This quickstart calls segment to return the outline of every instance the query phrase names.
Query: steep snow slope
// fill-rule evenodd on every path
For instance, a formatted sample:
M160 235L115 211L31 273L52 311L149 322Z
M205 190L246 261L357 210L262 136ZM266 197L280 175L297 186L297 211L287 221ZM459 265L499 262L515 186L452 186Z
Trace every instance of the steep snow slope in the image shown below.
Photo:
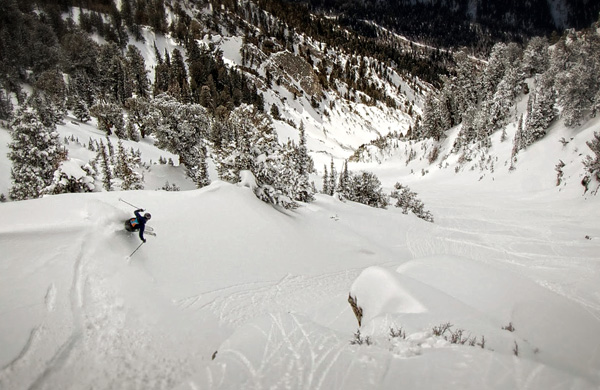
M517 388L597 388L600 383L600 293L600 231L593 208L581 200L565 210L566 202L488 190L476 185L467 195L455 186L422 180L423 195L438 221L433 225L394 210L379 210L318 195L317 200L294 211L279 210L257 200L248 188L218 182L200 190L180 192L146 191L53 196L37 200L0 204L0 267L0 388L196 388L381 389L405 386L416 389ZM346 300L355 280L372 265L395 277L402 289L391 289L394 277L377 277L366 283L366 295L378 284L385 298L419 302L419 310L405 311L406 305L389 305L363 323L362 333L371 337L375 345L350 345L357 323ZM152 212L156 233L127 263L126 258L141 241L121 229L132 208L119 201L119 196ZM485 336L485 348L451 344L430 330L447 321L478 338ZM407 339L388 339L390 327L404 327ZM514 333L501 329L513 323ZM513 355L518 344L519 358Z

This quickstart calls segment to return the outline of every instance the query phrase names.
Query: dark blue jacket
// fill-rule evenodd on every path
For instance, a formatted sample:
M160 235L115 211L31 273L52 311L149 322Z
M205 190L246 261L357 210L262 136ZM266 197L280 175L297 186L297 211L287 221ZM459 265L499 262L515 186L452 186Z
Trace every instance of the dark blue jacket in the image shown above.
M137 219L137 221L139 225L139 236L142 241L146 241L143 235L145 229L145 225L147 221L147 219L138 212L142 210L135 210L134 213Z

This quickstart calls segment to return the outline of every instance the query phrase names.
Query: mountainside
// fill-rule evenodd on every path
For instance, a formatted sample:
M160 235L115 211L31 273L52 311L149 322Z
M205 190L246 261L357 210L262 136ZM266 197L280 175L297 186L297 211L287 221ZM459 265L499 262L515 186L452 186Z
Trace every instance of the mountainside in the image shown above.
M500 2L453 1L345 2L110 0L62 1L0 1L0 389L12 389L387 389L599 389L600 383L600 227L598 211L600 180L600 26L566 32L560 37L527 37L555 29L536 22L568 26L581 4L555 1ZM136 207L152 213L145 242L123 228ZM448 41L440 40L439 26L449 27Z
M497 40L507 41L525 41L532 36L549 35L571 28L584 29L597 20L600 9L600 3L596 1L534 0L530 1L514 1L492 0L479 1L471 0L440 0L395 1L367 0L358 1L336 0L296 0L295 3L307 4L316 12L325 12L340 15L342 23L366 34L370 32L368 26L363 23L364 20L374 21L398 33L418 41L430 43L435 46L459 48L465 46L476 52L486 53Z
M600 326L600 303L597 291L600 232L594 205L573 193L559 200L549 191L534 191L499 180L493 185L470 185L470 192L448 174L412 182L438 219L434 225L395 210L381 210L350 202L344 203L324 195L292 212L279 210L256 199L249 188L218 182L200 190L176 192L146 191L69 194L1 205L0 240L3 250L0 290L0 384L2 388L106 388L205 389L276 388L391 389L400 386L415 388L479 389L484 386L505 389L594 389L600 384L597 370ZM133 210L118 197L150 210L156 235L127 260L140 242L136 235L124 232L122 222ZM360 331L347 299L350 291L364 311Z

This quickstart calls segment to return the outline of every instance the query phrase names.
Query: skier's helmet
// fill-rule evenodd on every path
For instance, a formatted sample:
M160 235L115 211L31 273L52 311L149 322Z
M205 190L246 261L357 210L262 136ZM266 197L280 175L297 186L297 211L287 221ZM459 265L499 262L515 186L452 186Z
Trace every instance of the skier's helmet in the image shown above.
M145 218L148 220L152 219L151 218L151 214L149 213L145 213L144 215L144 219Z

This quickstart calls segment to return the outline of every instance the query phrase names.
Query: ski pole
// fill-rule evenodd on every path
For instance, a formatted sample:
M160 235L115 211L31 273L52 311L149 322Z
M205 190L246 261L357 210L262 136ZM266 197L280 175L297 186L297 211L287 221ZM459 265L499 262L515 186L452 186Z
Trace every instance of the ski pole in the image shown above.
M123 201L122 202L127 204L137 209L138 209L140 208L126 201L121 198L119 198L119 201Z
M142 242L128 257L129 260L133 255L135 253L136 253L145 242Z

